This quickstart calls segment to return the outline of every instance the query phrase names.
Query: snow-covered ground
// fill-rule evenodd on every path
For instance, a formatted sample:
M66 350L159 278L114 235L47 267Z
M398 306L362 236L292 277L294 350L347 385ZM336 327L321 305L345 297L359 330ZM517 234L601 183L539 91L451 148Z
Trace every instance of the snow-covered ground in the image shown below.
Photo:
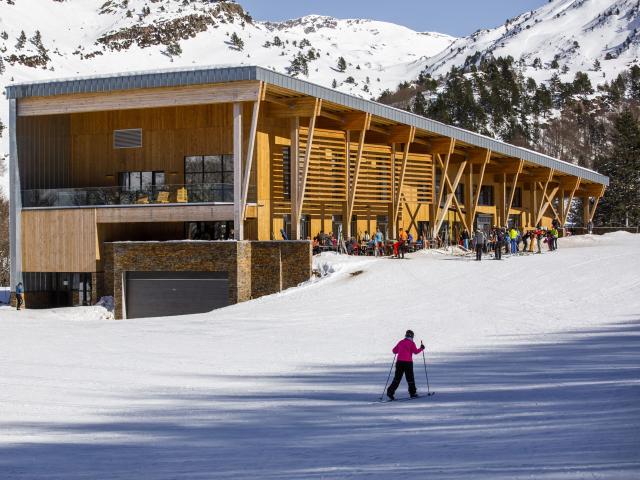
M326 256L316 261L333 273L294 290L202 315L116 322L100 320L106 312L102 307L18 312L0 306L0 478L95 479L212 479L398 478L409 473L415 478L534 479L639 479L640 473L640 237L624 233L562 239L558 252L477 263L463 257L423 252L410 255L408 260L358 259ZM428 374L434 397L393 404L377 404L393 357L389 350L409 327L427 344ZM422 357L415 362L419 391L427 393ZM397 394L406 396L404 382Z

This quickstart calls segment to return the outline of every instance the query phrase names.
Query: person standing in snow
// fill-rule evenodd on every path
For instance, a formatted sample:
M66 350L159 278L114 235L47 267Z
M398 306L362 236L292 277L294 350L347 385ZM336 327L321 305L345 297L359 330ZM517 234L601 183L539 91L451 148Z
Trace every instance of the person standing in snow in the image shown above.
M495 248L495 254L494 259L499 260L501 260L502 255L502 251L504 239L504 234L502 230L503 229L496 229Z
M399 231L397 246L394 244L396 258L400 258L404 259L404 255L406 246L406 243L408 238L407 234L401 226L400 233Z
M414 376L413 365L413 355L423 352L425 348L421 341L421 348L417 348L414 342L414 332L411 330L407 330L404 338L393 348L392 353L397 355L396 369L394 378L386 393L390 400L395 400L394 395L404 375L408 385L408 390L411 398L418 397Z
M481 261L482 257L482 253L486 242L486 237L484 233L481 229L478 229L474 236L474 242L476 254L476 261Z
M515 228L511 228L509 235L511 243L511 254L516 254L517 252L517 243L518 233L516 229Z
M376 256L380 255L381 257L383 254L383 236L381 231L380 228L378 228L375 235L375 242L376 246L375 253Z
M466 250L469 250L469 241L470 237L469 233L467 229L465 229L462 234L463 246Z
M537 249L537 253L540 254L542 253L542 248L541 243L542 245L542 240L543 232L539 225L538 227L537 225L535 232Z
M23 298L24 290L22 282L19 282L16 286L15 292L16 296L16 304L17 310L21 310L23 303Z

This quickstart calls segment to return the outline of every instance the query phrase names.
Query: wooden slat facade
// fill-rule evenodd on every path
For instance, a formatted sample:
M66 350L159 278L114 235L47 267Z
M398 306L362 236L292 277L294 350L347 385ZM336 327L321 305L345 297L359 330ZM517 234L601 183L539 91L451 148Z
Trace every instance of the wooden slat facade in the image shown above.
M96 272L97 244L97 234L96 213L95 209L64 209L62 210L30 210L22 212L22 236L23 268L25 272Z

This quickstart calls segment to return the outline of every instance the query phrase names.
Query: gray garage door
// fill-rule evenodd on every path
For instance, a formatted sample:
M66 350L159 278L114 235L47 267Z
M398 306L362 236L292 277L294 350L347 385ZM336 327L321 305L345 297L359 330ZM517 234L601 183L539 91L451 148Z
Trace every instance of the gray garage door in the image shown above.
M127 318L136 318L179 315L208 312L214 309L229 305L228 290L228 278L227 273L215 272L158 272L127 272L126 277L126 306Z

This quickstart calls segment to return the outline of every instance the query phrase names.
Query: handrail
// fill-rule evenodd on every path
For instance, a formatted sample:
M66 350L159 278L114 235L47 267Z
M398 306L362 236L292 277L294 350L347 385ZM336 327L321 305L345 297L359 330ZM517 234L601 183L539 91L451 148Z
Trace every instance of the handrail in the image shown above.
M133 189L115 186L109 187L46 189L22 190L22 208L90 206L133 205L180 203L210 203L219 202L230 203L234 201L232 184L213 183L211 184L170 184L151 187L144 189Z

